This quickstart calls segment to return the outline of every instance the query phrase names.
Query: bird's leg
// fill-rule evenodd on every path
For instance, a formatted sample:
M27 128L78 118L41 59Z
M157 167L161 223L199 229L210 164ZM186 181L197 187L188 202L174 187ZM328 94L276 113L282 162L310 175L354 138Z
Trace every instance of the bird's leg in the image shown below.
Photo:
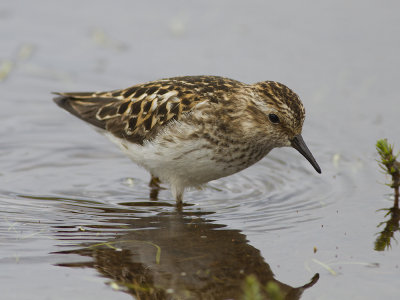
M152 175L151 174L151 179L149 185L150 187L155 188L160 188L160 184L161 182L159 178Z
M172 193L175 199L176 199L176 203L178 210L181 210L183 206L183 196L184 188L180 186L175 185L171 185L171 187Z
M177 195L176 198L176 208L178 212L182 212L183 206L183 194L179 194L181 195Z
M158 195L161 188L160 185L161 182L159 178L152 175L151 174L151 179L149 184L150 190L150 199L153 200L158 200Z

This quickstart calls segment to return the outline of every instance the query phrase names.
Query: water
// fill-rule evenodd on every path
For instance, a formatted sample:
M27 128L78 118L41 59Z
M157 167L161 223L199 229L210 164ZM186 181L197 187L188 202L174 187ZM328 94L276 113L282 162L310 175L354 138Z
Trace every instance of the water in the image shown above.
M177 1L144 3L95 1L59 3L48 1L8 1L0 5L0 91L0 285L3 299L131 299L135 295L144 300L150 293L154 299L187 298L219 299L239 297L244 274L255 273L263 283L272 279L295 299L329 299L396 299L399 291L400 259L398 242L393 239L391 249L375 252L374 243L384 227L385 211L377 211L391 206L390 189L383 184L387 179L379 170L374 146L377 139L386 137L398 146L399 128L398 81L400 34L397 2L342 1L287 3L214 1L192 2ZM109 142L82 122L60 110L51 100L50 91L108 90L165 77L191 74L221 75L247 82L273 79L285 83L299 94L306 107L307 115L303 136L324 172L320 176L294 149L277 149L258 164L238 174L212 182L204 190L185 193L186 204L183 213L176 212L169 190L161 190L158 202L149 200L148 174L133 164ZM302 289L316 273L320 274L319 280Z

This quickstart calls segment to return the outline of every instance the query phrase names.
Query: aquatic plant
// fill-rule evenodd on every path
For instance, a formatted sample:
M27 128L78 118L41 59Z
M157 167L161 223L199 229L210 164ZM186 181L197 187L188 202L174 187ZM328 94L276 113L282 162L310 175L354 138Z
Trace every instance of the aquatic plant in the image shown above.
M250 275L245 278L243 289L243 300L260 300L265 299L266 295L270 300L282 300L285 298L283 293L277 283L273 281L269 281L265 287L260 284L255 275Z
M243 300L262 300L263 298L262 292L261 289L261 285L257 279L255 275L250 275L245 278L245 280L243 286Z
M385 173L391 176L391 183L387 185L394 189L394 203L393 207L383 210L387 211L385 217L389 216L389 220L380 223L377 227L382 227L380 226L385 225L384 229L380 233L374 244L374 249L377 251L383 251L391 247L391 241L394 237L394 233L400 230L400 226L399 225L400 221L399 198L400 174L400 163L396 160L399 154L395 155L393 153L393 146L388 143L386 139L382 139L377 141L376 146L377 151L380 156L380 160L378 163Z
M399 197L400 175L400 163L396 160L399 154L395 155L393 153L393 146L387 143L387 139L379 139L376 144L376 148L381 159L379 162L380 167L384 170L384 172L392 176L392 181L389 186L394 189L394 206L399 208Z

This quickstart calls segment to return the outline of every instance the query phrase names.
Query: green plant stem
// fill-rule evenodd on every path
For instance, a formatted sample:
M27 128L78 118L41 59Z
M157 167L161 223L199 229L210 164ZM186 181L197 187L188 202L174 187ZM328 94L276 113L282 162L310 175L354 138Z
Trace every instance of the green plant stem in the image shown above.
M399 207L399 198L400 176L400 163L396 161L397 155L393 155L393 146L387 143L387 139L382 139L377 141L376 148L381 158L381 160L379 163L382 169L388 174L392 176L392 182L390 185L394 190L394 207L398 209Z

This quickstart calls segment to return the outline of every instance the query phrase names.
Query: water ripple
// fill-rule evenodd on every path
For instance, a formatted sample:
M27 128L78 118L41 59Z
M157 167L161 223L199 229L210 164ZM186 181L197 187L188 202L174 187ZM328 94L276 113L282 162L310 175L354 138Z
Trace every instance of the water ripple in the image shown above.
M149 200L148 173L137 167L114 148L107 148L101 152L97 150L104 144L98 143L84 148L59 142L56 149L41 144L30 153L21 145L11 155L21 158L19 164L11 166L4 163L5 179L13 191L11 197L51 201L52 205L56 205L58 210L77 215L85 214L84 218L95 220L112 216L131 218L138 214L150 214L174 210L174 201L168 188L161 190L158 201ZM294 227L297 223L311 221L319 218L318 210L331 204L337 198L349 193L352 179L344 173L335 180L331 180L335 171L331 170L320 175L314 172L311 166L296 152L291 149L279 149L254 166L231 176L211 182L203 190L192 190L185 193L186 210L214 211L219 219L240 221L243 229L261 231ZM334 183L341 185L340 189L332 187ZM324 161L329 160L329 154L321 154L326 156ZM7 191L0 191L1 195L7 195ZM29 205L39 205L37 201ZM36 211L34 206L31 211Z

